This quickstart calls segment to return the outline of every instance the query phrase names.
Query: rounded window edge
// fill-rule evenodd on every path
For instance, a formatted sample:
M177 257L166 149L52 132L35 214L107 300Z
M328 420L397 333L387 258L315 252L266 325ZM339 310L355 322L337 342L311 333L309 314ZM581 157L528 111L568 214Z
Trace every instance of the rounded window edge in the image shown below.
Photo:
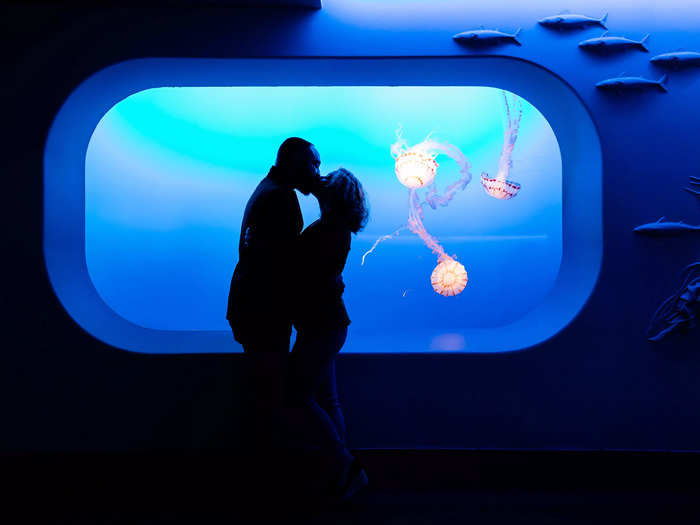
M201 59L197 58L136 58L110 65L94 73L76 88L65 101L50 128L44 154L44 256L48 277L55 294L72 319L94 337L112 346L131 352L153 354L192 353L235 353L241 349L228 331L175 331L157 330L134 324L113 311L99 296L87 271L84 248L84 222L82 226L81 258L61 243L62 239L75 239L75 231L53 230L50 221L57 213L56 202L49 204L49 191L55 190L57 162L70 174L66 185L76 187L76 155L81 155L80 183L84 182L84 159L89 138L97 123L113 106L133 93L163 86L256 85L255 79L268 79L272 63L305 67L284 68L290 76L282 83L258 85L487 85L508 90L530 101L544 116L553 128L561 149L563 186L563 227L570 226L572 231L563 231L563 247L559 273L549 294L540 305L515 322L495 330L464 330L467 336L478 343L476 348L454 352L464 355L502 353L527 350L547 341L567 327L584 308L595 288L602 260L602 155L597 127L581 97L559 76L536 63L512 57L318 57ZM541 89L544 79L547 86L562 95L559 99L550 92L541 101L559 102L569 118L575 113L579 139L584 136L586 144L572 142L562 147L562 128L556 104L540 103L540 97L526 95L529 91L512 85ZM399 83L396 73L401 64L429 65L433 76L428 84L423 78L410 79L405 72ZM351 340L345 354L436 354L431 350L354 352ZM318 82L300 84L299 80L314 67L334 78ZM217 67L207 73L206 63L190 70L181 66L183 62L205 62L219 66L229 63L230 68ZM587 251L567 249L567 237L586 240ZM547 322L551 330L535 330L524 325L543 322L547 315L555 315L557 322ZM511 74L513 69L530 69L530 74L540 78L527 84L523 75ZM72 293L78 289L83 298L91 296L90 287L94 296L91 305L81 304ZM466 65L458 75L454 74L454 61L461 61ZM575 162L587 147L587 165ZM490 334L490 344L485 342L489 332L510 332L509 336ZM72 149L67 145L74 146L70 154L57 152L56 147ZM70 142L68 123L77 127ZM586 216L587 232L580 225L581 214ZM576 208L576 202L585 202L589 206L583 210ZM80 209L84 220L84 184ZM204 344L210 346L203 352L195 351ZM520 343L515 342L513 332L519 333ZM85 128L92 126L85 141ZM59 188L64 195L71 188ZM391 60L397 68L386 67ZM567 314L561 315L563 303ZM574 166L568 170L567 161Z

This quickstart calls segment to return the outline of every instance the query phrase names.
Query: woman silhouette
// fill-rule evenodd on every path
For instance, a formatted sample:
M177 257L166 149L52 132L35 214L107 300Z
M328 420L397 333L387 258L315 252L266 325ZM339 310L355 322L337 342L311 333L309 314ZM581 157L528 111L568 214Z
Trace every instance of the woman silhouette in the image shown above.
M363 229L368 219L368 211L365 194L361 184L354 175L347 170L341 168L326 176L312 193L318 198L322 216L302 232L299 245L296 310L293 321L298 334L290 356L287 400L290 408L297 409L300 418L294 422L295 430L302 424L305 442L313 442L327 455L334 473L331 489L333 497L346 500L367 483L367 476L357 460L350 453L345 444L345 424L336 389L335 358L345 342L350 322L342 297L345 286L341 277L351 245L351 234Z

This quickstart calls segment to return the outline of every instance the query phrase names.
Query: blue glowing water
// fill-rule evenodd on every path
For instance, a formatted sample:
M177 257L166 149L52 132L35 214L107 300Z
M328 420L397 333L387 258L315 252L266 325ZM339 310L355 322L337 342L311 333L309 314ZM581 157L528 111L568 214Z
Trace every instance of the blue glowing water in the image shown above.
M559 269L562 250L562 186L560 150L551 128L539 111L524 100L520 134L513 153L514 166L510 178L522 184L521 192L512 200L500 201L485 195L479 181L482 170L495 175L503 137L503 98L500 90L483 87L189 87L151 89L134 94L112 107L95 129L86 155L85 194L85 247L89 274L100 296L121 316L144 327L175 330L228 330L225 314L229 281L237 259L237 243L243 209L250 194L272 164L279 144L288 136L301 136L314 143L321 154L323 174L343 165L360 177L370 198L371 218L365 230L355 237L344 275L346 285L345 299L355 332L368 334L386 330L457 330L468 327L491 327L509 324L537 305L550 290ZM383 243L360 265L362 257L378 236L390 233L406 222L408 190L397 181L389 149L399 122L410 146L429 135L459 146L471 163L473 180L446 208L425 211L425 226L467 269L470 281L462 294L448 298L437 295L429 283L437 259L414 234L407 232ZM441 155L436 179L439 190L457 178L457 165ZM318 217L318 207L313 197L299 196L306 225Z

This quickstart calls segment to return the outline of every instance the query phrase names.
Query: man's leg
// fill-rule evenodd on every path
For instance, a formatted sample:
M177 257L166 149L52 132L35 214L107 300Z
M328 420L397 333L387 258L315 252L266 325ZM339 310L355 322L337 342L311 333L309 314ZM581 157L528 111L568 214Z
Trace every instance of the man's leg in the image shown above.
M274 330L261 328L253 334L248 333L243 339L244 359L247 369L246 373L247 381L243 403L249 415L247 423L252 427L244 430L250 437L250 446L262 452L279 447L282 443L282 431L281 422L285 380L291 330Z

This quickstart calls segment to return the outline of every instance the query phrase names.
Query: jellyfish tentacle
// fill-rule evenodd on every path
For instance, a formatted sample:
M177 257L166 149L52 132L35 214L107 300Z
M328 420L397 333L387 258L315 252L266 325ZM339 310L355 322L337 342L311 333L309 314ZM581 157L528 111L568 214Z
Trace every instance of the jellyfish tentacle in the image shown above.
M410 190L410 195L409 199L410 203L409 210L408 229L420 237L426 245L434 254L438 256L438 262L448 259L452 259L445 251L443 247L439 243L436 238L429 234L423 223L423 214L417 192L414 190Z
M395 130L396 140L391 146L390 149L391 154L395 159L407 148L407 144L406 140L402 137L403 127L399 122L397 129Z
M429 150L444 154L452 159L458 164L459 168L460 178L448 185L442 195L438 194L436 185L434 181L427 187L427 192L424 200L421 204L421 206L427 205L434 209L438 206L447 206L454 197L457 191L464 190L471 180L472 176L470 170L471 166L467 158L458 147L447 142L440 142L431 140L429 144Z
M508 102L507 96L505 91L502 91L506 112L506 129L510 128L512 125L511 117L510 112L510 108Z
M401 231L405 230L408 226L404 224L392 233L381 236L376 240L371 248L366 252L362 255L361 265L364 265L366 257L374 251L381 242L388 240L399 235Z
M505 107L505 116L504 136L501 154L499 160L497 172L495 178L490 178L486 172L482 172L481 178L482 188L491 196L503 200L509 199L513 197L519 192L521 185L518 183L508 179L511 170L513 165L512 154L518 135L523 110L521 101L517 95L513 95L513 110L518 112L513 116L506 92L502 91Z
M518 136L521 118L522 118L522 105L516 95L514 104L518 111L517 117L513 118L511 116L510 106L505 92L503 92L507 118L507 126L504 132L504 137L502 149L496 180L505 181L512 167L512 153Z
M435 143L434 148L440 151L455 161L459 167L460 178L448 185L442 195L438 195L434 181L428 188L428 192L425 197L425 201L431 208L436 209L437 206L447 206L454 197L457 191L464 190L471 181L472 177L470 170L471 166L466 156L460 151L458 147L446 142L447 143Z

